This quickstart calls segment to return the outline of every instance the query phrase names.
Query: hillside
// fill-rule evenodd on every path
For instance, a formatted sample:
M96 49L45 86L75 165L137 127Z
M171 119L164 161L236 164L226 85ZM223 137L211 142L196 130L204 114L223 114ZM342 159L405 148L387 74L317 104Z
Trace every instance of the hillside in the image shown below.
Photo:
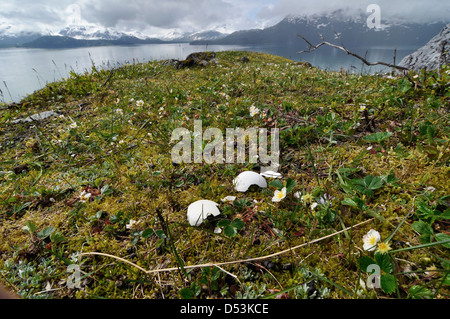
M449 154L449 91L450 67L444 66L439 73L411 73L406 77L384 77L324 71L277 56L247 52L221 52L201 54L204 60L170 61L128 65L111 71L92 69L92 73L74 74L66 80L50 84L16 104L0 106L0 283L26 298L147 298L242 299L247 298L304 299L308 298L359 299L449 298ZM250 159L248 147L243 164L236 160L223 164L205 160L212 137L201 136L211 127L225 135L227 128L252 128L279 129L279 175L257 177L261 187L254 185L245 192L239 191L233 180L243 171L260 172L265 163L261 151ZM172 133L188 131L183 136L203 148L203 162L174 162L173 151L178 142ZM188 222L188 206L199 199L214 201L220 213L198 225ZM371 269L379 269L380 281L371 288ZM166 315L179 310L168 307ZM38 116L28 117L44 111L52 111Z

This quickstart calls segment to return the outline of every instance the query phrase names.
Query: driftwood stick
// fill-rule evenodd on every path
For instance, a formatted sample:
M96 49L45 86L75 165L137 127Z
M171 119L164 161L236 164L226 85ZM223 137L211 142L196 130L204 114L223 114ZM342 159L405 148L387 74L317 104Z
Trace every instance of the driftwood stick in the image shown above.
M335 33L342 45L338 45L324 40L324 38L320 33L319 35L322 41L316 45L314 45L303 36L298 34L296 35L302 39L309 45L308 49L300 51L296 54L299 54L307 52L311 52L315 50L324 45L341 50L350 55L360 60L365 64L369 66L382 65L402 71L409 71L409 69L405 67L400 66L393 64L380 61L375 62L371 62L366 59L366 57L362 57L355 53L348 50L343 44L342 40L337 33Z

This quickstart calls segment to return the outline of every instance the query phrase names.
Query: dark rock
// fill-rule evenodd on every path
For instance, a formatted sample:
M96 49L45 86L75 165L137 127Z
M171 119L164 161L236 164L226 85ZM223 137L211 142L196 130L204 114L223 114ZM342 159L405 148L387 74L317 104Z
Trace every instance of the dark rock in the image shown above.
M171 59L163 61L161 65L166 65L173 66L178 69L196 67L196 66L207 67L213 64L217 64L216 54L213 52L207 51L205 52L196 52L189 55L187 57L185 60L179 60Z
M311 68L313 67L311 63L303 61L298 61L300 62L296 62L295 65L302 66L306 67Z

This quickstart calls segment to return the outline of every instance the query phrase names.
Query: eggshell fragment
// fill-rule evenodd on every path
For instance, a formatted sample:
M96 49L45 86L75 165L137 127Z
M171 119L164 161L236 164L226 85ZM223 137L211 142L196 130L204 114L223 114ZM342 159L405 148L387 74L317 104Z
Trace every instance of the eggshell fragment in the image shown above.
M187 218L191 226L198 226L203 223L206 218L211 215L216 216L220 214L220 212L218 208L218 204L212 201L208 200L199 200L189 205L187 211Z
M267 187L267 183L264 177L259 174L255 172L250 171L246 171L241 173L233 180L233 181L236 191L241 192L246 192L250 186L254 185L258 185L260 187L265 188Z

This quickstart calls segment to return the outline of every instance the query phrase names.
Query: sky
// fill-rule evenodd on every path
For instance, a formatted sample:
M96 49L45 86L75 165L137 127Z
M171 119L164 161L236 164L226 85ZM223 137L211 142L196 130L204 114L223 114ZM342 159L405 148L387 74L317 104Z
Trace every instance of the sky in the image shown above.
M381 10L382 21L431 22L437 21L446 23L450 22L450 1L446 0L303 0L94 0L0 0L0 31L8 27L13 31L38 31L46 33L56 32L69 25L94 25L112 28L126 32L137 31L149 36L158 36L172 31L185 32L216 30L224 32L267 27L275 24L288 15L319 14L341 9L349 15L365 12L369 4L378 4Z

